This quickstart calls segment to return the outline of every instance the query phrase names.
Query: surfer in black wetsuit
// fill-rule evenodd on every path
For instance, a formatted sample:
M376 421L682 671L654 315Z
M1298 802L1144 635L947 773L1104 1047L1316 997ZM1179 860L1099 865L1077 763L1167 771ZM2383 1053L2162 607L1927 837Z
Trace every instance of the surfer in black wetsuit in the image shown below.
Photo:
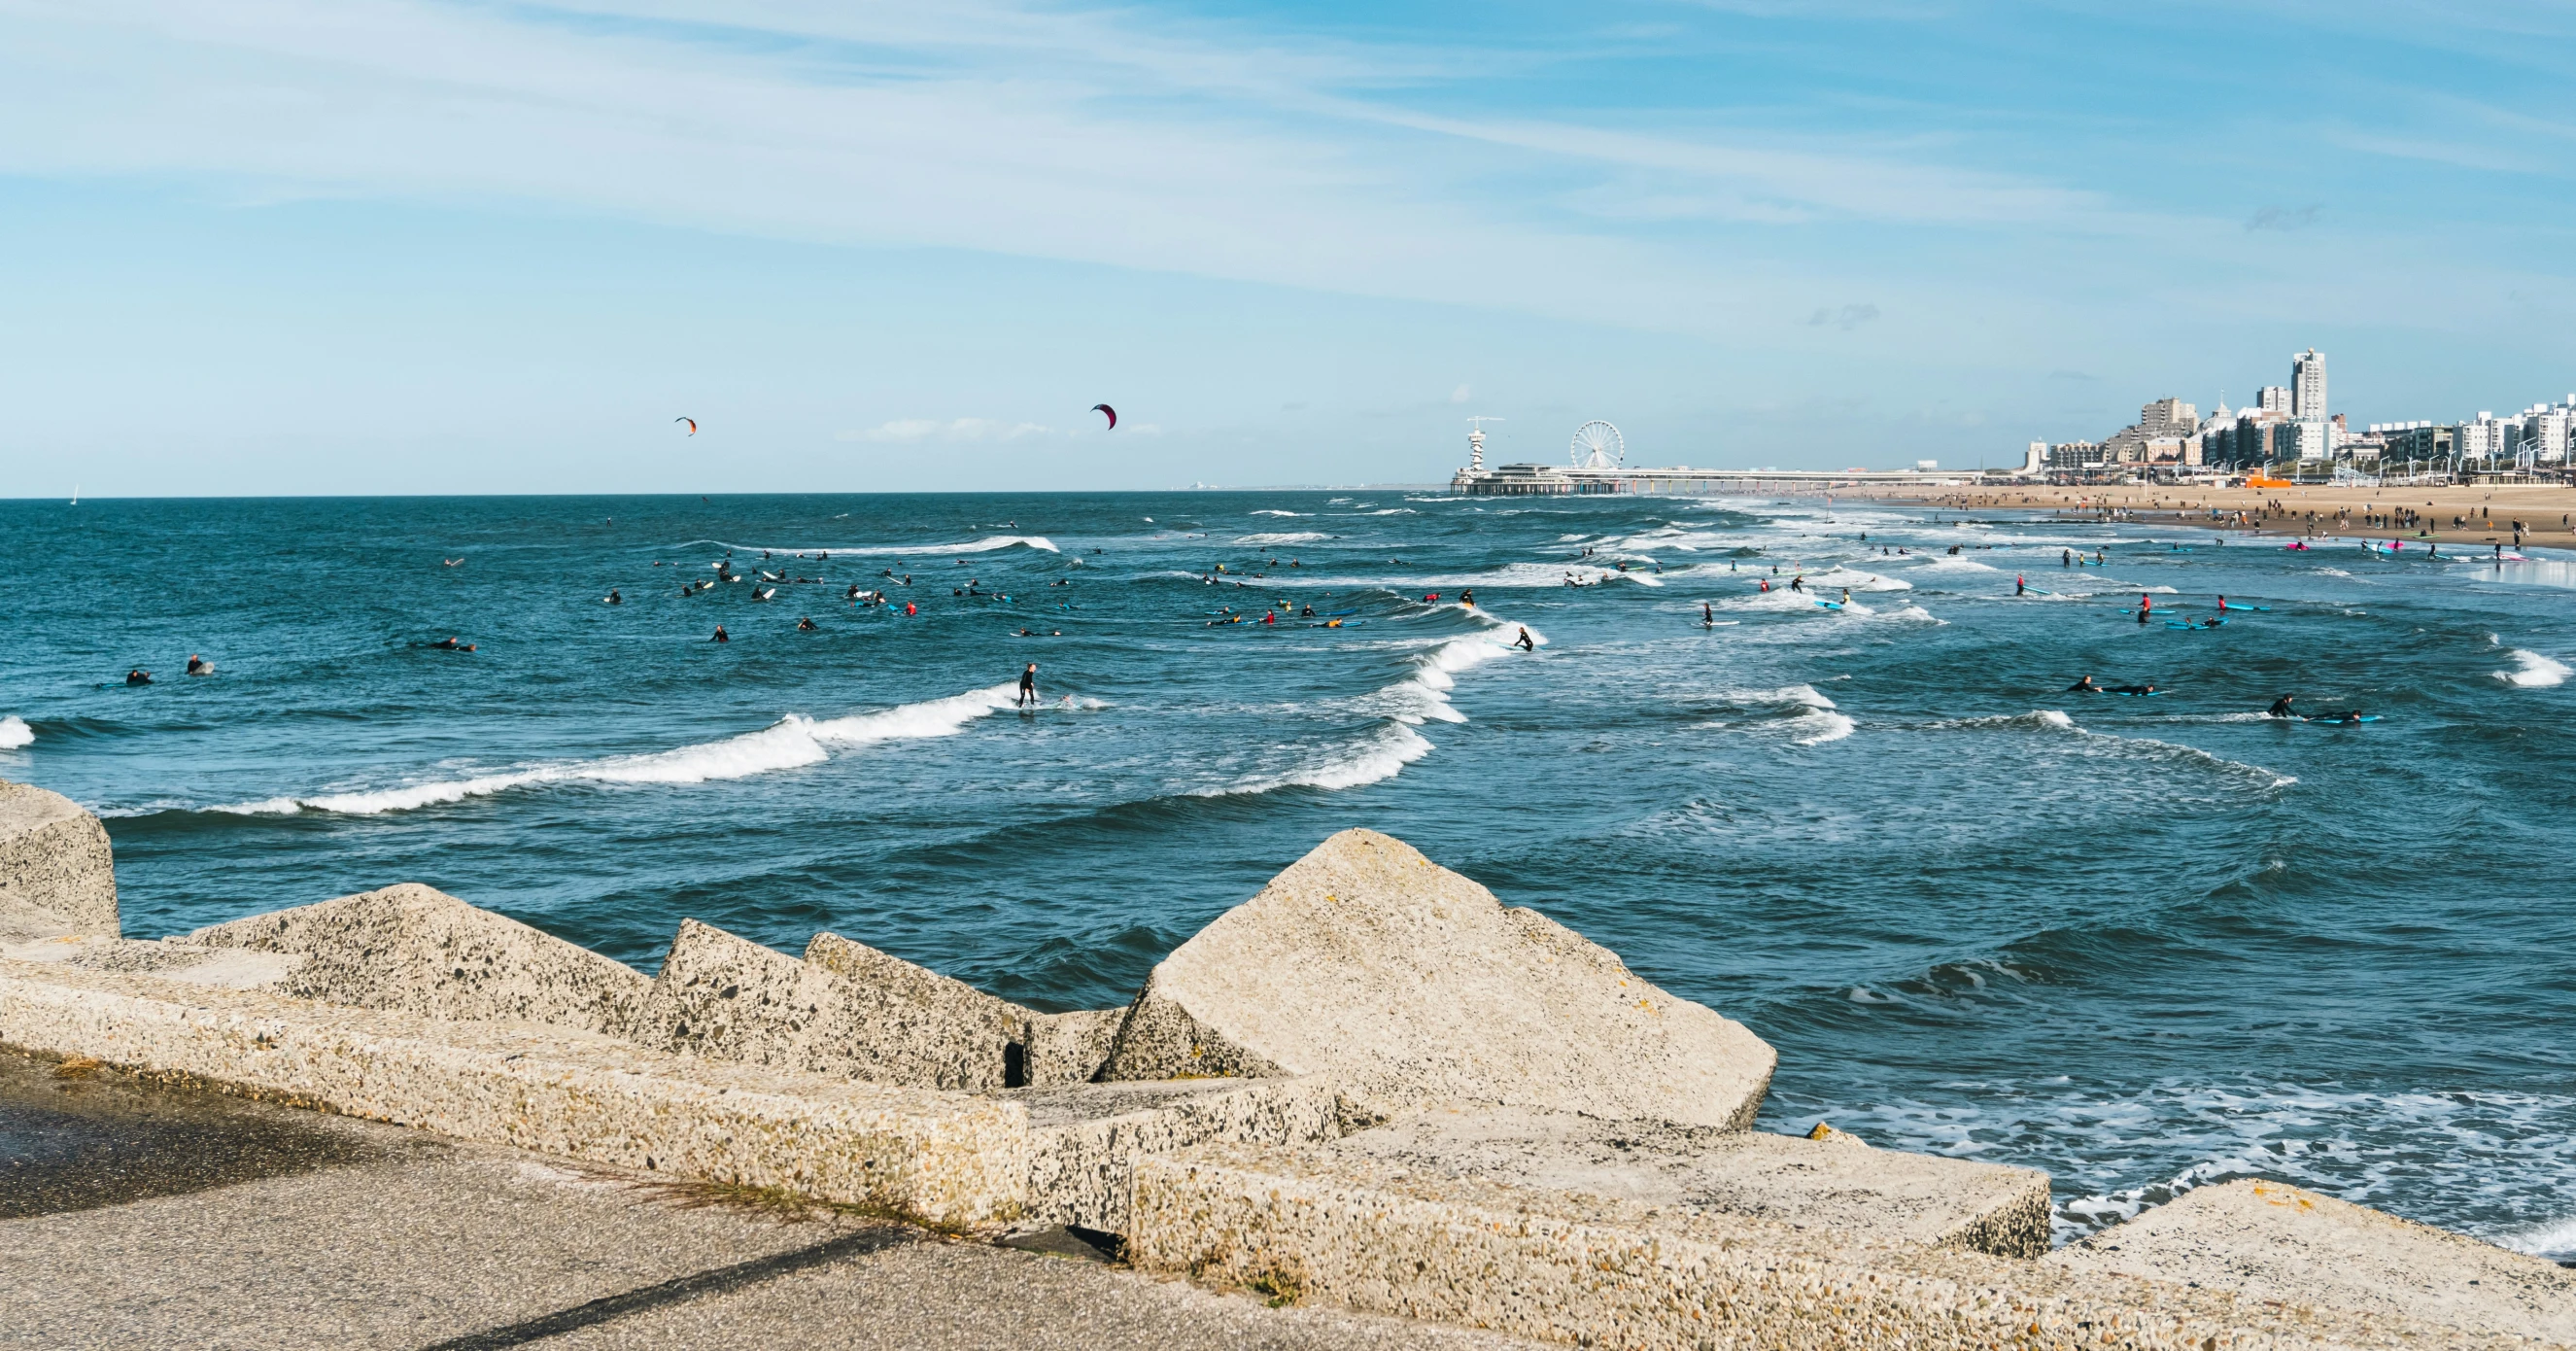
M192 676L202 676L214 674L214 665L202 659L199 654L190 654L185 672Z
M1534 652L1535 644L1533 638L1525 627L1519 627L1517 640L1511 645L1516 646L1527 652Z
M2067 688L2067 692L2102 692L2102 688L2095 684L2089 673Z
M2294 696L2290 694L2284 694L2275 701L2267 712L2268 717L2285 719L2297 717L2292 708Z
M715 629L710 641L721 643L729 642L729 637L723 625L719 624Z
M2142 685L2127 685L2110 688L2109 692L2117 694L2142 696L2156 693L2156 687L2152 682Z
M148 685L152 683L150 674L139 668L130 670L124 682L129 686L137 686Z
M1018 704L1022 707L1033 707L1037 702L1036 680L1037 664L1032 662L1027 664L1019 679L1018 692Z
M799 632L809 632L816 631L818 627L809 617L800 617L797 626Z
M604 599L604 603L611 605L622 605L622 596L618 589L613 588L608 596Z
M1713 610L1710 603L1703 601L1703 627L1713 627Z

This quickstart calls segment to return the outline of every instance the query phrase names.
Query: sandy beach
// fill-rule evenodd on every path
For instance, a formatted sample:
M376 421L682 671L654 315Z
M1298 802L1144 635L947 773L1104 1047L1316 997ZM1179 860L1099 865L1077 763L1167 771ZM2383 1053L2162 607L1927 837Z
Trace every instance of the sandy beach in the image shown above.
M1839 490L1835 496L1914 501L1962 509L1992 507L2088 514L2104 509L2127 512L2132 519L2210 526L2212 509L2227 514L2227 523L2250 532L2334 539L2393 538L2484 552L2494 545L2514 546L2514 521L2524 524L2523 544L2576 549L2576 488L2555 485L2346 487L2330 485L2260 489L2141 484L2074 487L2039 486ZM2411 508L2425 520L2390 525L2388 516Z

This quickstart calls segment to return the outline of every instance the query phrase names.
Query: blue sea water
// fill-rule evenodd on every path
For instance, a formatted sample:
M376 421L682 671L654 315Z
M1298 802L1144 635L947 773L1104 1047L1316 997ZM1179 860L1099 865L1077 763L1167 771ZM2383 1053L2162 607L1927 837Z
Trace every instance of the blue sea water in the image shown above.
M21 502L0 504L11 613L0 655L0 775L61 790L108 819L129 935L149 936L412 879L649 968L686 915L792 950L825 927L1043 1008L1123 1003L1156 959L1335 829L1374 826L1612 948L1654 981L1741 1020L1781 1050L1765 1128L1831 1123L1879 1143L2041 1167L2056 1176L2061 1235L2079 1233L2199 1183L2262 1173L2539 1252L2576 1255L2576 738L2568 717L2576 634L2565 559L2505 567L2178 529L1804 500L1456 500L1431 491L1170 494ZM2208 631L2133 620L2142 591L2162 616L2211 617L2215 598L2270 607ZM2260 717L2290 691L2303 709L2363 708L2383 721L2343 728ZM799 579L680 593L730 550L735 569ZM2153 699L2065 692L2084 675L2162 687ZM1043 707L1013 710L1010 683L1034 660ZM891 608L850 604L850 585L885 588Z

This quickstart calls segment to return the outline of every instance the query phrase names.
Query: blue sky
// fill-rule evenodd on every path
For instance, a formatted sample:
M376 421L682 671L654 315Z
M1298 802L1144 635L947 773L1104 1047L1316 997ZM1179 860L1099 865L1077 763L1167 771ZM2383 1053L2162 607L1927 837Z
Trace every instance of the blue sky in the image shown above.
M2309 344L2329 354L2334 407L2360 422L2511 409L2576 390L2576 6L2557 4L1954 5L1856 2L1238 6L623 0L518 5L398 0L0 1L0 493L749 491L1177 486L1440 479L1462 458L1465 415L1494 414L1506 458L1556 458L1583 419L1618 421L1636 461L1727 466L2009 462L2027 440L2103 436L2156 396L2241 403ZM1103 435L1083 410L1105 399L1127 424Z

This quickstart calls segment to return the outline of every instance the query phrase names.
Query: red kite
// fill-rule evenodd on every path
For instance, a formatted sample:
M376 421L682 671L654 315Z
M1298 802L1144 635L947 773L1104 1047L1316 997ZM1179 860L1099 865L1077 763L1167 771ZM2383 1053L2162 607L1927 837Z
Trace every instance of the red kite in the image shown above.
M1108 420L1108 429L1113 430L1117 424L1117 414L1112 407L1104 403L1093 406L1092 411L1098 411L1104 413Z
M686 417L677 417L674 421L688 424L689 430L687 434L691 436L695 436L697 429L697 425L693 419Z

